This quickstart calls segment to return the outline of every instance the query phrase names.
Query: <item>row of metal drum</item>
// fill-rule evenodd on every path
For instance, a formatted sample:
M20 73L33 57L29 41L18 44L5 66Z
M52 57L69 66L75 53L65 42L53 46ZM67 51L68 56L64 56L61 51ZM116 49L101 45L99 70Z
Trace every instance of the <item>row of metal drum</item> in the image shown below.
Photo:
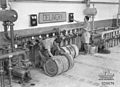
M103 39L107 39L116 38L120 36L120 29L118 29L114 30L106 31L102 33Z
M79 51L78 47L74 44L70 45L69 45L59 48L61 49L61 53L54 56L50 59L46 61L46 63L44 65L44 70L46 75L51 76L56 76L61 74L71 69L74 65L74 58L75 58L79 55Z
M75 36L74 36L68 39L68 38L63 39L60 44L60 47L64 47L63 48L69 45L73 44L77 45L77 46L80 51L81 47L81 36L77 35Z
M120 42L120 30L118 28L117 30L112 30L107 32L109 33L104 33L103 37L104 41L104 44L106 48L117 46Z
M108 48L116 46L120 44L120 37L118 38L116 38L105 40L104 44L106 48Z

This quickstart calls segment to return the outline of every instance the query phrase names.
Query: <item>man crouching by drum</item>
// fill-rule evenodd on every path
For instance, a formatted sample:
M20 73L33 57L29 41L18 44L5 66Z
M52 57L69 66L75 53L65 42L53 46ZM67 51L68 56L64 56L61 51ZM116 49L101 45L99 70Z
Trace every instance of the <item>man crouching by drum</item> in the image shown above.
M84 21L84 26L82 36L82 42L84 47L85 53L85 54L89 54L90 44L89 46L90 42L90 38L91 34L90 35L91 26L90 28L89 17L87 16L85 16Z

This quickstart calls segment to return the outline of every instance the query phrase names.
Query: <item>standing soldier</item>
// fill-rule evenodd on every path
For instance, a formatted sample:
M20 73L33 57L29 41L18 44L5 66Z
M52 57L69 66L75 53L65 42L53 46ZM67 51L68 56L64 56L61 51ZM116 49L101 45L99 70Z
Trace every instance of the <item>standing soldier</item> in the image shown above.
M90 33L91 27L90 28L89 17L87 16L85 16L84 21L84 26L82 36L82 42L84 46L85 52L86 53L88 54L89 52L89 50L90 46L89 48L90 40L90 35L91 37Z

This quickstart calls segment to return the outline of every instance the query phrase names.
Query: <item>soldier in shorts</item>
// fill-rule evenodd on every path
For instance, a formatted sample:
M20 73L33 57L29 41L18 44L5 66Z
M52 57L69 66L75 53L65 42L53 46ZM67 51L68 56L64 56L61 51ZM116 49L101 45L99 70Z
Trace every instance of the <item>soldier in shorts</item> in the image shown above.
M89 53L89 49L90 39L91 33L90 35L91 26L90 28L89 17L87 16L85 16L84 21L84 26L82 36L82 42L84 46L85 53L89 54L87 53Z

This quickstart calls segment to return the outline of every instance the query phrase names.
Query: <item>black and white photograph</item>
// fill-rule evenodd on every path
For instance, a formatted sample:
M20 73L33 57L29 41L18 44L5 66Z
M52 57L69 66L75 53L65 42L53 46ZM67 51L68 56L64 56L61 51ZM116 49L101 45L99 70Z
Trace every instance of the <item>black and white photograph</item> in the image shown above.
M120 87L120 0L0 0L0 87Z

